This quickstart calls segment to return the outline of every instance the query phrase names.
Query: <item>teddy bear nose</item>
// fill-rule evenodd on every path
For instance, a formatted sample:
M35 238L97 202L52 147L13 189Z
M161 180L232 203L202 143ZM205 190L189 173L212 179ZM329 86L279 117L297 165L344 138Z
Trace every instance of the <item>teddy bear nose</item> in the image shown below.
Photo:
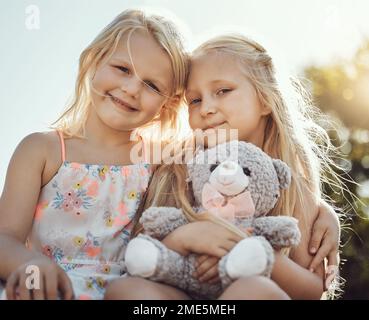
M231 170L235 168L234 164L231 162L226 162L223 164L223 168L226 169Z
M235 163L231 161L225 161L220 165L219 172L218 180L219 182L227 184L232 182L235 180L237 171L237 163Z
M226 161L221 164L222 168L228 170L232 171L236 170L236 168L237 164L232 161Z

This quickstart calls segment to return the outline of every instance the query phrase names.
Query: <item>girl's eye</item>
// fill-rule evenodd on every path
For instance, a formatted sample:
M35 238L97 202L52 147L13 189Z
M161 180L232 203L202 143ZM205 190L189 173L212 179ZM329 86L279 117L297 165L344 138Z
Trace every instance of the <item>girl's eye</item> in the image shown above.
M226 93L231 91L231 89L227 88L224 88L220 89L216 91L216 95L221 96L225 94Z
M117 69L127 74L130 74L130 70L128 68L121 66L116 66Z
M190 100L189 105L192 105L197 104L202 101L200 100L202 99L197 98L199 99L196 99Z
M160 91L158 87L150 81L145 81L145 84L152 89L157 92L160 93Z

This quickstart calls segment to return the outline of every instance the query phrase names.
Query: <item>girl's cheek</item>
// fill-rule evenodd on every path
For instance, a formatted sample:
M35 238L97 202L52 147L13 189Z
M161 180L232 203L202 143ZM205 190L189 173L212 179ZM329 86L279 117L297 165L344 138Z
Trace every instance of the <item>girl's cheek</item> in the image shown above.
M101 87L105 86L106 87L117 79L117 76L111 71L106 67L98 70L97 71L92 81L92 82L94 85L95 86Z
M141 100L142 102L141 104L144 108L146 105L146 108L145 109L151 113L155 114L156 113L163 107L165 101L166 100L161 97L155 97L148 95L144 95Z
M193 130L202 130L202 128L200 124L198 123L200 122L192 121L194 122L190 122L190 128Z

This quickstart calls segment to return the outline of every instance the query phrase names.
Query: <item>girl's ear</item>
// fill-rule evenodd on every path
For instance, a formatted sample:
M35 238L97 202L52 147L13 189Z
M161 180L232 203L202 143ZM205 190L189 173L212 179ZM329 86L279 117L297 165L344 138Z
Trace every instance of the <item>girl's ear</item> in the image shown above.
M272 162L277 174L281 190L282 189L287 189L289 186L291 182L291 171L288 165L284 162L278 159L273 159Z
M266 116L272 113L272 109L271 108L266 102L267 102L266 98L262 92L258 89L254 89L256 90L256 97L260 106L261 110L261 114L262 116Z
M272 111L270 107L265 105L264 103L262 106L261 114L262 116L266 116L270 114L271 114Z

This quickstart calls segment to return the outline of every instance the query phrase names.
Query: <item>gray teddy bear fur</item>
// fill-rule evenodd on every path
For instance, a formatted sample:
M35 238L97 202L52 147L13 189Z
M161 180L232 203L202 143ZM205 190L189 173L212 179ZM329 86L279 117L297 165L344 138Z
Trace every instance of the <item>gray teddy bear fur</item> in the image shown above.
M127 247L125 257L126 270L129 275L143 277L153 281L160 282L180 288L195 299L216 299L234 281L239 278L255 275L270 276L274 261L274 254L273 249L289 248L298 244L300 240L300 232L298 228L296 219L286 216L266 216L276 204L280 196L280 189L288 188L291 179L290 168L280 160L273 159L256 146L245 142L233 141L199 152L188 166L189 179L192 183L195 202L194 211L203 213L202 200L202 190L209 179L215 167L229 160L236 161L248 177L248 184L246 189L250 192L255 211L251 217L236 217L232 220L233 224L242 229L251 227L252 235L240 241L229 253L222 257L218 265L220 282L213 284L200 282L192 276L195 269L195 261L198 255L194 254L183 256L174 251L169 249L160 242L164 237L177 228L189 222L181 210L173 207L151 207L144 211L140 220L144 229L144 233L131 240Z

